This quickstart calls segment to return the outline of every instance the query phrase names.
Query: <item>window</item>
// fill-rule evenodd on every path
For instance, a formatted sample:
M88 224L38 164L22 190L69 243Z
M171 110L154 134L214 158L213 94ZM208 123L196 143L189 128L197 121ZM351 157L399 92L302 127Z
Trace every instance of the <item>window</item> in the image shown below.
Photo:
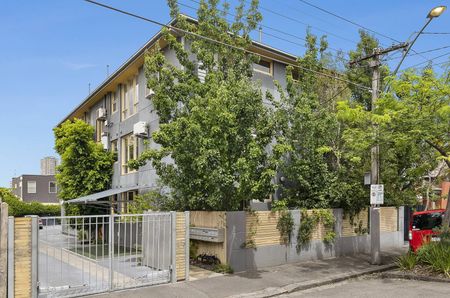
M114 155L114 159L116 163L118 159L118 154L117 149L118 151L118 145L117 140L113 140L112 142L111 140L111 151Z
M130 212L130 207L129 203L133 201L135 196L137 195L137 191L129 191L121 194L121 202L120 207L121 205L120 212L121 214L125 214Z
M112 111L111 114L115 113L116 111L117 113L117 97L115 92L114 92L110 94L111 110Z
M27 193L33 194L31 193L36 193L36 181L28 181L27 184Z
M121 85L121 89L120 93L121 99L121 119L124 120L137 113L138 109L138 103L139 99L138 90L139 86L137 82L137 76L135 76L126 83Z
M440 227L442 224L443 213L439 212L434 212L436 213L431 213L421 214L415 215L413 218L412 228L414 229L423 230L431 230L435 228Z
M130 173L135 172L135 170L130 169L127 165L129 161L137 158L138 156L138 144L137 139L134 135L130 134L129 135L122 137L121 150L121 155L122 175Z
M272 65L273 65L271 61L265 60L261 58L258 63L254 63L253 68L255 71L260 72L266 74L272 75Z
M104 130L104 121L100 120L96 120L96 140L97 142L101 142L101 138Z
M57 188L56 183L55 181L50 181L49 184L49 193L55 193L57 192Z

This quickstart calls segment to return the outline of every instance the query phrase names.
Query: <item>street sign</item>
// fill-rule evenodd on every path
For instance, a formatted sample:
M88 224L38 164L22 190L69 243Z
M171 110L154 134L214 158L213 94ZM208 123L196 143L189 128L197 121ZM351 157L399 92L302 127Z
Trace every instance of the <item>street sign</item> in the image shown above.
M379 205L384 204L384 185L382 184L373 184L371 185L370 194L370 204L373 205Z

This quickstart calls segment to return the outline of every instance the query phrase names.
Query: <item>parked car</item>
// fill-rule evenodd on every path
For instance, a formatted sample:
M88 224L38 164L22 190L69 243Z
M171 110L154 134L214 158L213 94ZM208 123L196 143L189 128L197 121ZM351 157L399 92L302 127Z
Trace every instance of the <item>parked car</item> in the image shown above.
M432 241L440 241L439 234L435 231L432 230L441 226L445 210L443 209L438 210L431 210L418 212L414 212L412 216L409 228L409 245L411 250L415 252L425 243Z

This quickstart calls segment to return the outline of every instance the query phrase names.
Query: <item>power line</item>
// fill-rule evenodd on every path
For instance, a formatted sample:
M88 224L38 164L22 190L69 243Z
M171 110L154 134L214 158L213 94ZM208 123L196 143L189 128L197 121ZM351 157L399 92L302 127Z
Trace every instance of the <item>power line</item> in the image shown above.
M286 32L276 28L262 24L260 25L262 28L266 28L285 35L288 36L307 42L308 41L304 38L294 34ZM300 44L300 43L289 40L285 38L280 37L276 35L265 32L262 33L269 36L270 36L274 38L294 44L300 46L304 48L308 48L303 44ZM184 7L194 10L198 9L196 8L186 4L182 3L179 2L178 4ZM235 15L229 12L227 12L223 10L217 9L219 11L227 14L233 17L235 17ZM342 52L342 50L337 49L330 47L326 48L332 50L338 53ZM347 59L343 57L338 57L336 54L335 57L343 60L349 62L349 59ZM200 2L196 0L187 0L198 4L200 4Z
M290 65L297 68L317 74L323 76L327 77L353 85L362 89L370 91L371 88L352 82L346 79L341 78L325 73L315 70L290 63L283 61L264 55L255 53L247 49L228 44L205 36L176 27L172 25L164 24L158 21L151 19L132 13L123 10L104 4L91 0L83 0L86 2L114 11L136 18L170 29L181 32L185 34L193 36L197 38L203 39L207 41L225 46L236 50L241 51L264 58L272 60L283 64Z
M349 19L332 12L309 2L304 0L298 0L301 2L307 5L317 9L323 12L333 16L346 22L361 28L365 30L373 33L386 38L397 43L401 42L391 37L384 34L371 29L357 23Z
M261 6L259 6L261 10L263 10L286 19L303 25L307 27L315 28L317 30L340 39L347 41L353 44L359 43L355 41L339 35L320 28L320 27L310 25L310 24L300 21L299 20L283 14L268 8Z
M450 32L423 32L420 34L435 35L450 35ZM414 32L417 33L419 32Z
M450 48L450 44L449 46L445 46L428 50L407 55L407 57L412 56L423 54L436 51L442 50L448 48ZM386 59L384 59L384 61L388 61L398 59L402 57L403 56L396 56L398 57L393 57Z
M401 42L391 37L384 34L371 29L357 23L349 19L344 17L325 9L304 0L298 0L303 3L335 17L349 23L380 36L384 37L398 43L400 43ZM425 60L428 60L428 58L420 54L417 54ZM416 53L418 52L413 49L411 49L412 52Z
M430 59L427 61L426 61L419 63L413 65L403 69L402 71L413 68L415 68L415 67L423 64L432 62L432 61L440 58L445 56L449 56L450 54L450 52L447 52L443 54ZM441 65L450 62L448 61L444 61L437 64L436 65L436 66L440 66ZM426 65L425 67L427 67Z

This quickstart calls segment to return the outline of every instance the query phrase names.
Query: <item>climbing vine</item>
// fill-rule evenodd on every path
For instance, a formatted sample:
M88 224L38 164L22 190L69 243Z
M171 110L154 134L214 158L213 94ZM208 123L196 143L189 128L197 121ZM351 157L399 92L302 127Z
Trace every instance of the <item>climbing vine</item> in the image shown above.
M311 241L313 231L317 228L320 223L322 223L326 229L331 229L334 227L335 219L333 214L331 210L325 209L316 209L318 210L313 210L311 215L305 210L301 210L301 224L300 224L297 236L297 244L296 248L298 252L307 244ZM334 240L336 236L335 232L331 230L325 233L323 241L327 244L331 244Z
M272 205L272 209L270 209L274 212L278 211L280 216L277 223L277 229L279 230L282 241L286 246L291 240L291 235L293 231L294 227L294 220L291 213L289 211L287 207L287 202L284 200L278 200L280 201L275 201Z
M256 248L256 244L254 238L256 235L257 231L257 227L259 224L259 218L257 213L253 210L249 210L247 216L251 216L255 218L255 221L251 220L248 230L248 236L246 240L241 246L241 247L246 248Z

